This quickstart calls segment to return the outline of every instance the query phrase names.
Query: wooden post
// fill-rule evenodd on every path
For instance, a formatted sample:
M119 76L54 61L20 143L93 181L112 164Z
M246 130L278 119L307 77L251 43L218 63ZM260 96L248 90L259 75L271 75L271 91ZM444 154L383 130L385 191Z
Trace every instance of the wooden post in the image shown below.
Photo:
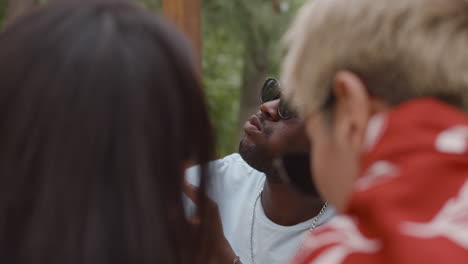
M202 56L201 47L201 0L163 0L163 10L166 16L174 22L187 36L192 43L196 53L201 72L201 60Z

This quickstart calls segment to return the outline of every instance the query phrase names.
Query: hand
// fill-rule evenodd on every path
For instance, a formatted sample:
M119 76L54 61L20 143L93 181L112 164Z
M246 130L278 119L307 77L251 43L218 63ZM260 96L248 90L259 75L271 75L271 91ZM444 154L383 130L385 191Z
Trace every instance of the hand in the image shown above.
M219 212L218 206L214 201L207 197L205 197L206 203L205 220L209 221L210 230L202 235L207 235L212 236L212 248L208 249L211 253L210 260L206 263L221 264L225 263L228 264L232 263L237 256L233 250L229 242L224 235L221 218ZM192 200L197 207L199 206L199 192L197 187L185 181L184 184L184 192L190 200ZM200 215L197 213L188 219L188 222L195 227L199 227L201 222ZM242 264L239 260L236 264Z

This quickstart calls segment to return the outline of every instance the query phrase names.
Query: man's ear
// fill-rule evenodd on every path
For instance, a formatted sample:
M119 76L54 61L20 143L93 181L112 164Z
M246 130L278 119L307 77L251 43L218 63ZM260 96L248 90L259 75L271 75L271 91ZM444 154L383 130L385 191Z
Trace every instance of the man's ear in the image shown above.
M370 98L366 87L359 77L355 74L349 71L338 71L334 77L332 87L336 100L336 106L334 114L334 123L337 139L342 143L347 144L354 150L359 151L363 140L369 118L371 114L370 103Z

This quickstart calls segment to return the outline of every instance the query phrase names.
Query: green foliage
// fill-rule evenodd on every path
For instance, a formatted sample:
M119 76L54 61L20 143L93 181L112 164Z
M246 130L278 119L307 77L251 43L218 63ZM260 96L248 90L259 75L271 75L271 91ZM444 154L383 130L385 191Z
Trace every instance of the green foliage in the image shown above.
M203 63L204 85L210 112L217 138L218 154L222 156L232 152L235 147L237 134L237 123L239 108L239 98L241 77L243 46L237 41L231 41L232 36L230 31L224 27L212 27L204 26L203 57Z
M157 10L159 10L161 6L161 1L163 0L137 0L140 4L146 8L147 8L154 11Z
M236 1L227 1L205 0L203 3L203 66L204 86L215 131L217 137L218 155L223 156L233 152L237 144L236 140L238 131L237 130L241 77L244 50L242 41L238 38L241 33L234 23L233 3Z
M3 24L6 13L7 5L7 1L5 0L0 0L0 29L1 29Z
M240 99L241 93L251 92L250 96L257 96L256 92L252 91L252 87L241 87L249 71L256 71L262 64L266 64L267 73L277 77L281 55L281 51L278 44L281 37L298 7L303 4L304 0L277 0L275 5L275 0L203 0L203 65L205 88L217 137L219 156L224 156L236 150L239 130L239 113L240 107Z

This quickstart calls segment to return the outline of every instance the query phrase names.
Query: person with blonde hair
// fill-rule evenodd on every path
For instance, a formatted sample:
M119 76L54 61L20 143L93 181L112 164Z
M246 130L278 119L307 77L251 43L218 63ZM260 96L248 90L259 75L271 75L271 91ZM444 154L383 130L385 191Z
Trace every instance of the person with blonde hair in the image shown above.
M292 262L329 264L342 263L427 263L466 263L468 256L468 118L465 112L468 108L468 54L464 51L468 45L468 0L314 0L304 6L285 37L288 48L281 76L290 98L306 120L307 134L311 140L311 160L314 180L322 196L341 214L303 243L303 253Z

